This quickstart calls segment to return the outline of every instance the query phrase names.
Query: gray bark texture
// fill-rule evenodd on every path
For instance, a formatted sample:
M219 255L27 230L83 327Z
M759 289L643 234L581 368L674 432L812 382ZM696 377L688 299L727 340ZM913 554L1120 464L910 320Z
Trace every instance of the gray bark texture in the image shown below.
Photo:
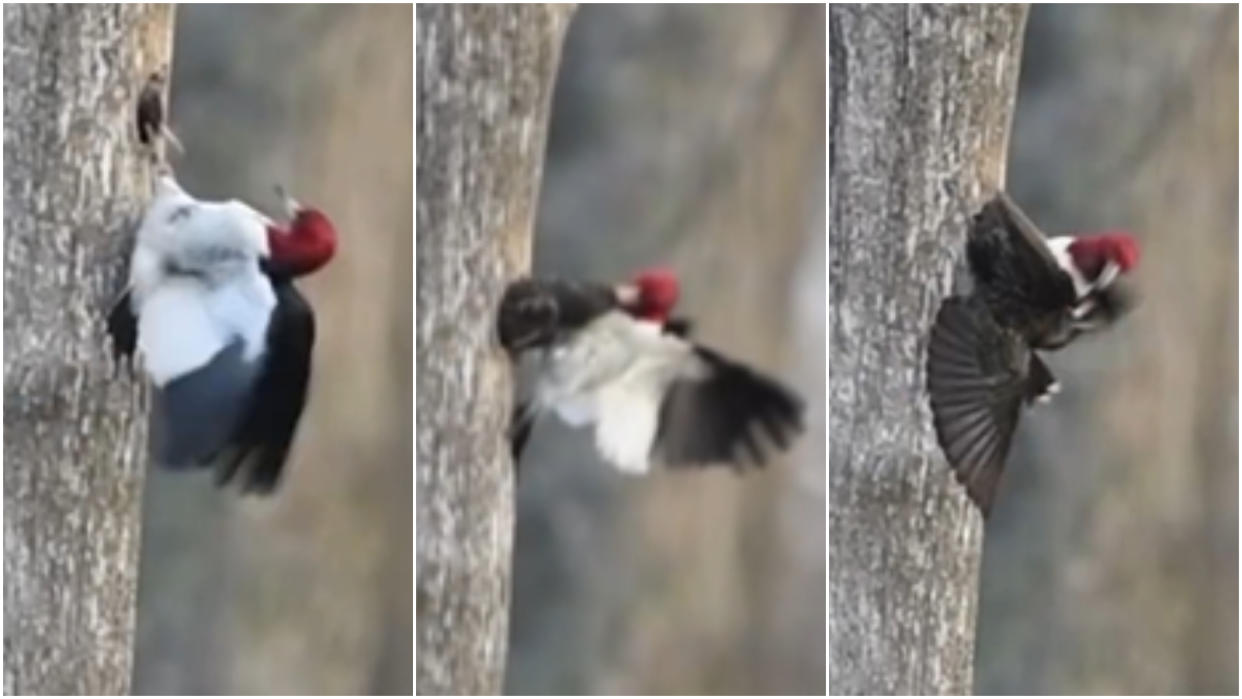
M830 690L844 694L957 694L970 693L982 521L955 481L934 439L924 386L926 339L940 300L953 290L953 273L962 252L969 217L1002 182L1026 10L1024 6L832 6L830 10L830 437Z
M140 389L115 375L102 320L119 290L129 241L150 193L149 169L139 150L134 123L134 103L148 73L170 61L173 10L168 6L116 5L64 6L13 5L4 7L4 208L5 212L4 483L4 689L6 694L123 694L128 692L133 644L144 436Z
M507 360L495 339L495 307L506 284L530 268L532 234L552 88L571 6L422 6L417 9L417 319L417 692L435 694L496 694L501 690L508 628L513 520L513 472L506 435L511 405L511 382Z

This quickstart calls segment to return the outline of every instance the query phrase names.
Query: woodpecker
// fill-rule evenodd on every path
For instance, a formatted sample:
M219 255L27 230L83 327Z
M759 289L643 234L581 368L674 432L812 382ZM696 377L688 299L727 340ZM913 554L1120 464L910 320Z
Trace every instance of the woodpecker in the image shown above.
M956 475L985 517L990 510L1022 405L1047 401L1060 387L1036 350L1060 350L1082 334L1109 326L1130 308L1133 302L1118 280L1138 264L1139 247L1131 235L1120 230L1088 236L1046 238L1007 195L1001 191L973 217L966 248L967 262L975 284L972 294L946 298L937 312L928 347L927 383L936 437Z
M611 286L554 279L521 279L508 286L499 305L498 328L499 340L518 366L534 374L526 382L519 378L519 393L509 434L516 463L538 415L551 411L571 426L593 425L595 446L603 459L625 474L645 474L654 464L675 468L728 464L738 468L763 465L772 447L784 450L802 429L803 405L799 397L779 382L690 339L691 324L686 319L669 317L680 293L676 276L668 269L648 269L626 284Z
M185 192L170 173L158 178L154 195L137 232L127 287L109 315L107 325L115 350L122 361L138 358L152 386L149 440L150 460L170 469L214 467L221 486L243 471L243 492L270 493L276 486L307 397L315 328L313 310L292 281L320 269L335 253L336 232L330 220L316 208L304 207L280 190L290 221L280 225L239 200L216 202L197 200Z

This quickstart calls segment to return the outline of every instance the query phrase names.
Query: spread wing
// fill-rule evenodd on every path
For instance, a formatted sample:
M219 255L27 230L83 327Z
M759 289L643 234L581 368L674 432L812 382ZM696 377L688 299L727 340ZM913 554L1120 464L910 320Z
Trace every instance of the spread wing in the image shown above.
M1051 373L1016 333L1000 328L978 296L946 298L939 311L930 336L927 383L937 438L959 482L966 486L969 495L986 516L990 509L1023 403L1043 395L1054 383Z
M1024 328L1049 327L1065 322L1077 298L1072 279L1057 263L1043 236L1005 192L999 192L974 218L967 242L967 257L977 288L994 316L1003 326ZM1040 329L1040 333L1049 334L1048 330Z
M762 467L772 449L784 450L803 429L803 403L798 396L775 380L703 346L694 345L692 358L701 366L690 374L683 374L670 385L660 408L658 429L654 451L659 460L671 468L725 464L743 466L748 462Z

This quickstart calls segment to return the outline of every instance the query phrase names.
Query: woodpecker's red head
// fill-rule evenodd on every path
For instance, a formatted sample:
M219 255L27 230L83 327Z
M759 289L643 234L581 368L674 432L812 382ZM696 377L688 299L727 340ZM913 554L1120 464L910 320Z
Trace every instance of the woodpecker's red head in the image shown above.
M1140 255L1139 246L1132 236L1125 232L1117 231L1079 237L1068 246L1068 251L1075 265L1085 278L1090 281L1097 279L1109 262L1114 263L1120 273L1127 273L1137 265Z
M649 268L639 272L630 284L619 287L617 292L623 308L638 318L662 323L667 320L670 313L679 300L679 282L674 272L667 268Z
M325 214L313 207L304 207L278 187L278 191L282 197L288 214L291 219L286 229L269 225L268 234L271 260L292 276L302 276L320 269L334 256L337 236L334 226Z

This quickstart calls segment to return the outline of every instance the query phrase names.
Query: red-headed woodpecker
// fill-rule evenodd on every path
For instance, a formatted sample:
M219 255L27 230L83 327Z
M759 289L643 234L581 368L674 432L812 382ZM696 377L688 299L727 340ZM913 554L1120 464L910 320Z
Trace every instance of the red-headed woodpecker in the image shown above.
M168 468L215 467L221 485L244 471L244 490L267 493L276 486L306 400L315 328L312 310L291 281L324 266L335 253L336 230L324 214L284 196L291 222L279 225L241 201L212 202L197 200L182 190L171 174L158 179L155 195L140 226L132 255L128 288L109 316L108 327L118 354L127 358L136 354L152 384L149 451L153 462Z
M986 517L990 510L1022 404L1046 400L1060 388L1035 350L1053 350L1065 346L1081 333L1100 328L1117 319L1131 305L1117 280L1136 266L1140 250L1129 233L1113 232L1093 236L1045 238L1009 197L1002 191L974 217L967 241L967 259L975 285L972 295L947 297L939 309L929 340L927 382L936 435L959 481Z
M498 323L500 341L519 366L525 365L534 376L521 382L510 435L516 462L538 414L552 411L571 426L593 425L595 446L602 458L624 473L642 474L656 464L671 467L764 464L767 444L783 450L802 427L803 405L797 396L778 382L688 339L689 322L669 317L680 293L676 277L668 270L652 269L639 274L633 283L613 287L551 279L523 279L510 284L501 300Z

